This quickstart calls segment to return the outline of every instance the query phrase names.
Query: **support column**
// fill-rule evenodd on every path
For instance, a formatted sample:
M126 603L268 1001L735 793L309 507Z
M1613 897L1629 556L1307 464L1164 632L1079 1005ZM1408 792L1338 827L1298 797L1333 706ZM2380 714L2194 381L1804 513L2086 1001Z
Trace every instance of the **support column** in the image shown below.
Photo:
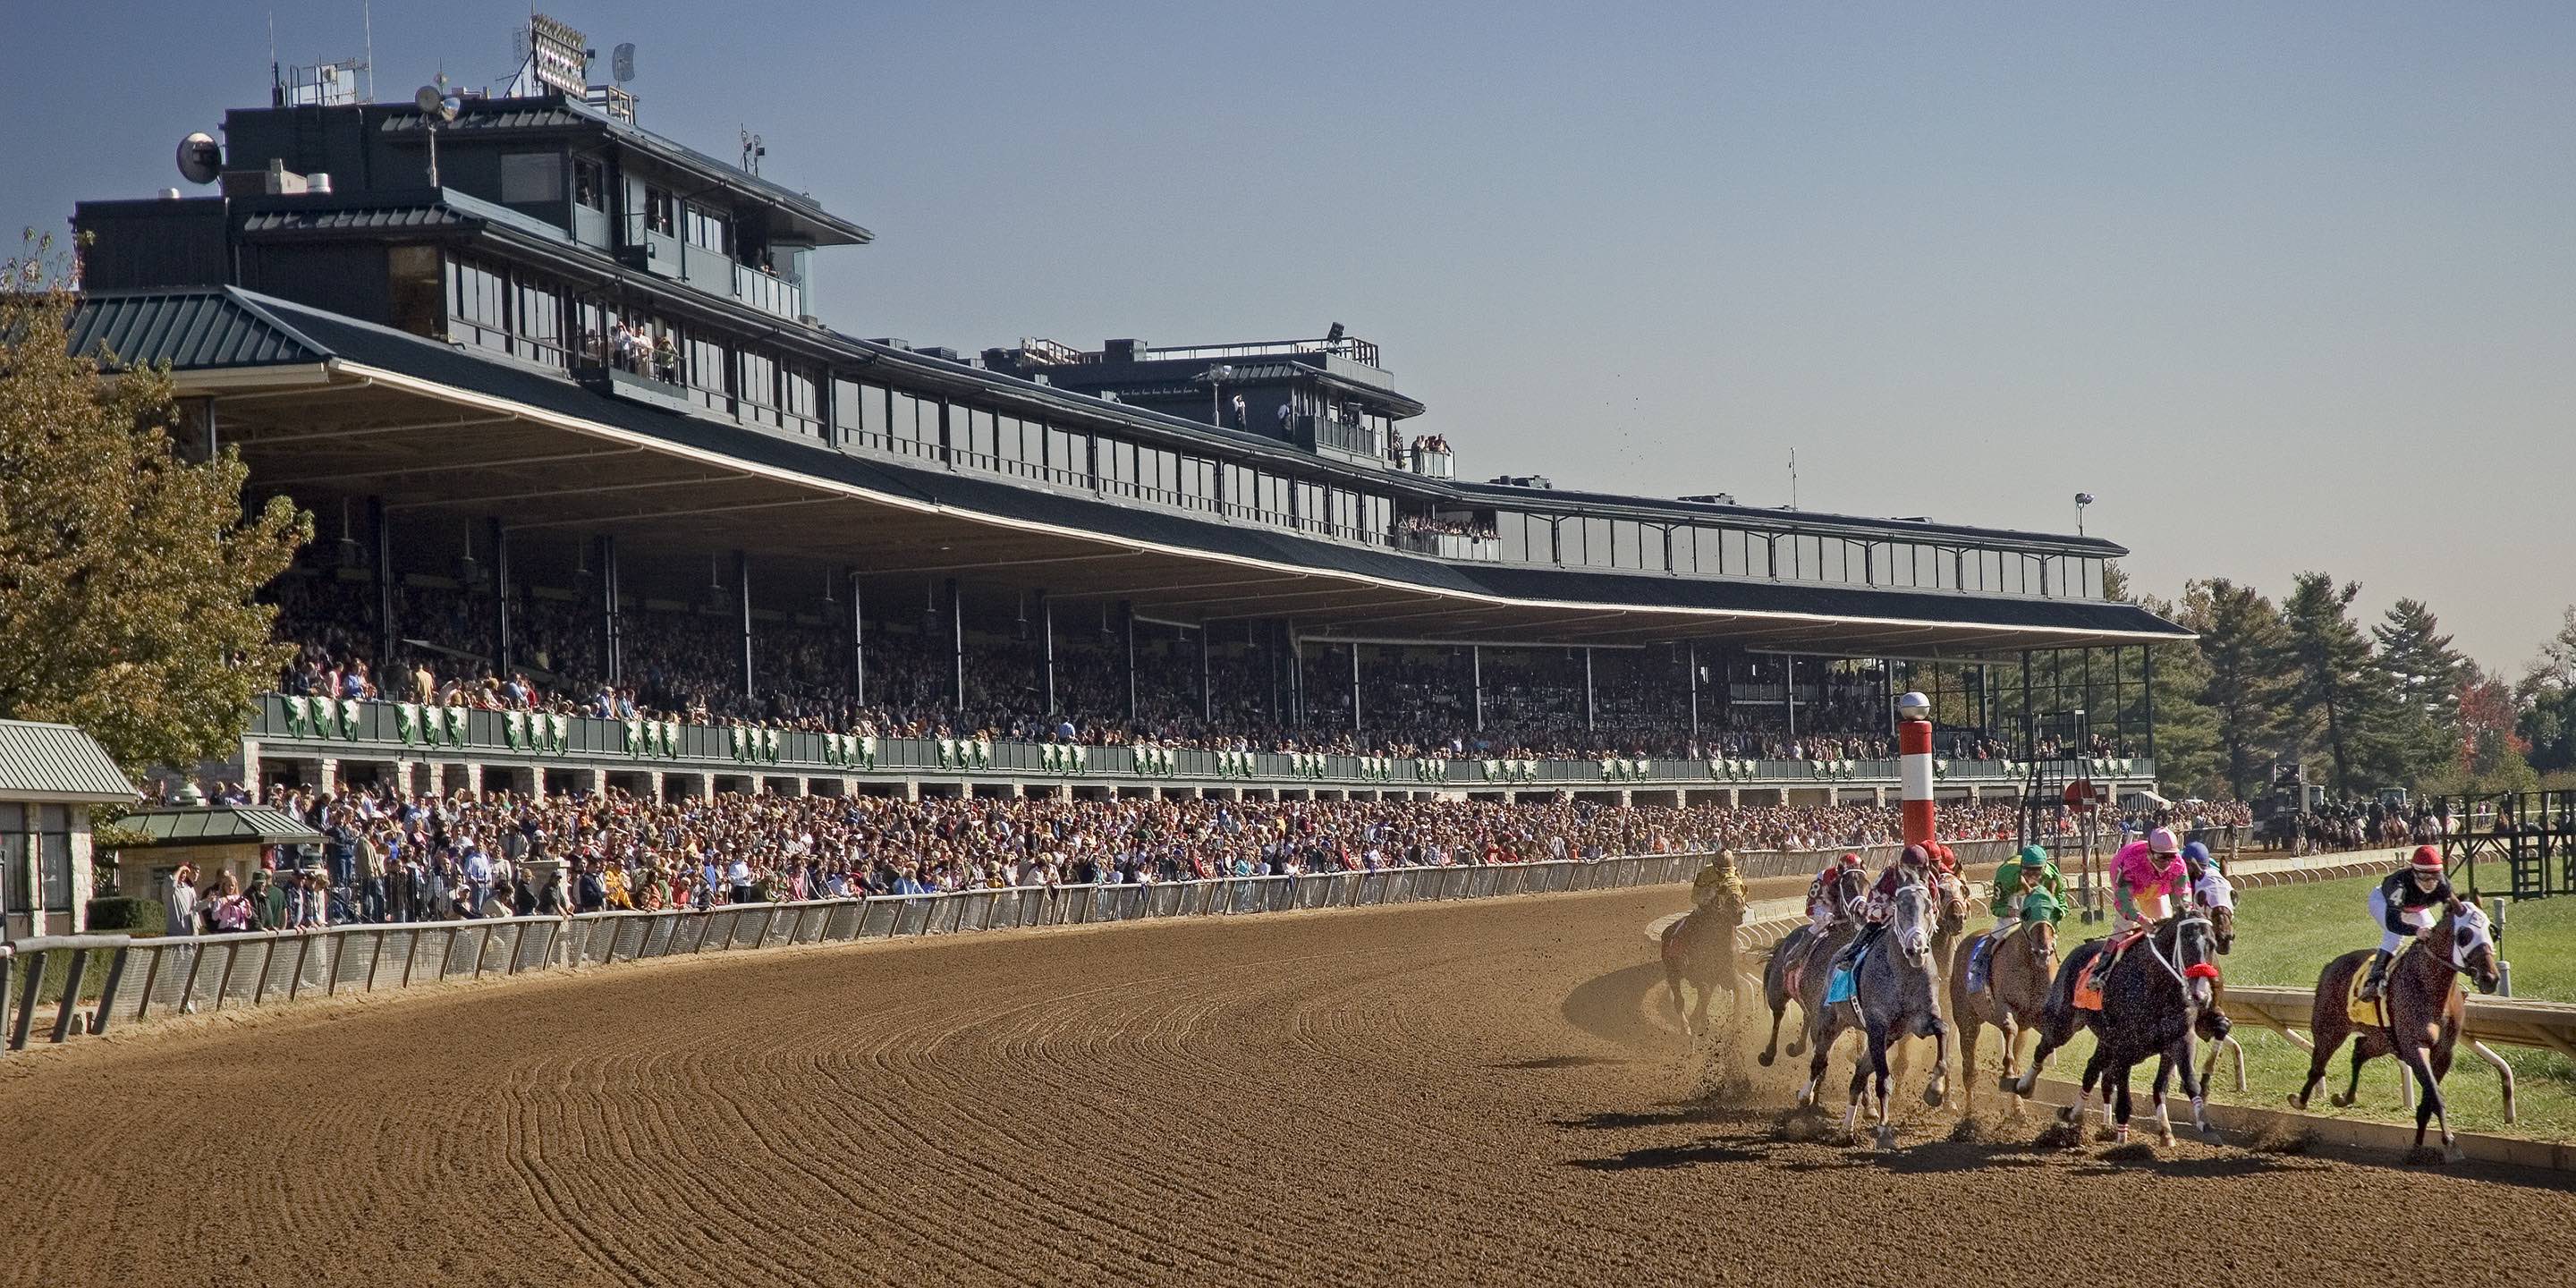
M498 517L486 520L493 551L493 581L496 606L494 644L496 673L506 681L512 668L512 635L510 617L510 597L511 563L507 533Z
M1696 753L1700 734L1700 712L1698 670L1696 663L1696 641L1685 644L1685 661L1687 677L1688 700L1689 737Z
M408 678L394 675L399 634L388 515L383 496L369 496L367 506L369 523L374 535L373 569L377 596L378 640L375 663L380 690L387 695L410 694Z
M953 677L953 707L961 713L967 706L964 641L962 623L962 594L959 580L953 577L946 580L952 647Z
M1473 696L1474 730L1480 734L1485 730L1484 709L1484 691L1481 672L1481 645L1470 644L1471 668L1471 684Z
M2151 760L2155 754L2154 742L2155 722L2154 693L2154 645L2141 645L2142 665L2143 755Z
M741 647L740 653L742 692L747 699L755 696L753 672L753 639L748 555L746 551L737 549L734 553L736 568Z
M2032 654L2026 649L2021 656L2022 679L2021 704L2023 708L2022 724L2021 759L2036 760L2035 710L2032 693L2033 677Z
M1203 620L1198 629L1198 648L1199 674L1202 701L1202 721L1213 723L1213 702L1210 627Z
M623 687L622 656L622 601L614 534L603 534L598 540L598 573L601 583L603 622L603 665L608 683L613 687Z
M1137 719L1139 710L1135 660L1135 619L1132 601L1122 600L1117 604L1122 625L1124 686L1126 698L1126 717L1131 723Z
M1351 727L1355 739L1360 735L1362 727L1361 712L1359 645L1355 640L1349 645L1351 661Z
M1047 593L1041 590L1037 595L1042 636L1041 665L1042 690L1046 713L1052 715L1057 713L1055 638L1052 621L1052 602Z
M1596 728L1594 684L1593 649L1586 645L1583 651L1584 675L1584 710L1585 727L1588 733Z
M1795 704L1795 659L1793 654L1784 654L1784 706L1787 737L1794 742L1797 734Z
M867 679L865 653L863 590L861 582L854 569L849 577L852 613L853 675L855 699L863 707L867 701Z

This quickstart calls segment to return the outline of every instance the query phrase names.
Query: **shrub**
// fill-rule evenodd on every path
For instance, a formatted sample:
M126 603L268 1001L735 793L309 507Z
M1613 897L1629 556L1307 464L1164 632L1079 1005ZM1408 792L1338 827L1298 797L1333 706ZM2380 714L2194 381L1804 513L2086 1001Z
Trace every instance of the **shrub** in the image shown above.
M138 931L158 934L165 928L167 915L164 904L156 898L137 896L110 895L91 898L87 906L87 924L90 930L99 932Z

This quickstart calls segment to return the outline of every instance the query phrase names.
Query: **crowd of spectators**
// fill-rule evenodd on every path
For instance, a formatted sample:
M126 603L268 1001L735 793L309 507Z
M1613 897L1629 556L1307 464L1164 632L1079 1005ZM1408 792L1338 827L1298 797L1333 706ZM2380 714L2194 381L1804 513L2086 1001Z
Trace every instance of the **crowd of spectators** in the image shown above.
M826 797L731 794L656 802L615 790L538 796L511 792L406 794L377 785L326 796L304 786L274 790L264 801L320 833L320 845L276 848L245 887L228 871L182 895L167 900L188 931L222 931L628 909L704 908L737 903L997 888L1146 883L1419 866L1481 865L1681 852L1837 849L1887 843L1899 834L1894 806L1618 806L1566 800L1511 805L1464 801L1304 802ZM2011 836L2017 820L2010 805L1945 807L1943 835L1961 840ZM253 803L255 796L227 783L214 794L219 801Z

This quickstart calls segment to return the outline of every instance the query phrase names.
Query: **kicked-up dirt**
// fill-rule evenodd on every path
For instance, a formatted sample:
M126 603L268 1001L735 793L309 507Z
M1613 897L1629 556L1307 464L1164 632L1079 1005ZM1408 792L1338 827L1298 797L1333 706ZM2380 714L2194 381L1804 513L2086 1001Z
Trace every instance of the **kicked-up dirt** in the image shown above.
M0 1154L14 1183L0 1210L0 1283L13 1284L1460 1284L2224 1284L2559 1283L2576 1260L2576 1193L2563 1178L2487 1168L2411 1168L2228 1147L2035 1149L2042 1119L1957 1118L1921 1105L1922 1068L1894 1090L1900 1147L1881 1153L1839 1140L1843 1059L1826 1079L1826 1115L1785 1115L1793 1072L1680 1038L1640 928L1687 897L1664 889L988 936L647 965L135 1032L0 1059Z

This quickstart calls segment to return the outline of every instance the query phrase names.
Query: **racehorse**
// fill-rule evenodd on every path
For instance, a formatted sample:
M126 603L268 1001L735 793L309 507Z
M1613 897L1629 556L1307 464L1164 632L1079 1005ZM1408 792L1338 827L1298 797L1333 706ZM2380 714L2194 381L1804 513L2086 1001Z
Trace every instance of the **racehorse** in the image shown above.
M2125 1141L2131 1113L2129 1077L2133 1065L2151 1056L2162 1056L2153 1082L2159 1140L2170 1145L2173 1136L2164 1098L2168 1078L2178 1071L2192 1104L2196 1129L2213 1142L2217 1134L2207 1118L2204 1087L2190 1057L2203 1014L2215 1010L2214 936L2209 920L2195 912L2170 918L2124 952L2099 981L2103 1006L2097 1011L2076 1007L2074 992L2086 966L2107 950L2108 940L2090 940L2069 954L2052 986L2036 1027L2041 1037L2027 1068L2018 1078L2005 1077L2003 1087L2027 1099L2047 1058L2084 1027L2095 1035L2095 1051L2086 1068L2078 1103L2060 1111L2060 1122L2081 1123L2098 1079L2119 1140ZM2223 1015L2211 1021L2217 1037L2227 1036Z
M1869 881L1864 871L1856 867L1839 869L1833 879L1843 913L1818 937L1811 925L1798 927L1774 946L1765 966L1763 985L1766 1003L1771 1013L1770 1036L1765 1048L1757 1056L1758 1065L1769 1068L1779 1051L1779 1035L1787 1004L1794 998L1801 1006L1802 1022L1786 1053L1792 1060L1804 1053L1804 1033L1820 1004L1828 972L1823 965L1856 931L1856 923ZM1793 970L1797 975L1795 990L1791 989Z
M1944 872L1937 877L1933 887L1936 900L1932 948L1937 968L1945 972L1952 953L1965 930L1969 918L1970 904L1965 880L1956 873Z
M1743 908L1730 899L1719 898L1703 903L1665 927L1661 937L1660 953L1671 1000L1681 1019L1686 1040L1695 1036L1690 1008L1684 1004L1683 984L1687 980L1697 992L1698 1032L1709 1032L1711 1000L1722 987L1730 999L1730 1022L1739 1018L1743 1000L1736 963L1735 933L1743 918Z
M2341 1108L2354 1102L2363 1065L2373 1057L2393 1053L2419 1085L2415 1149L2422 1150L2428 1122L2439 1119L2445 1158L2456 1163L2462 1156L2449 1126L2439 1087L2465 1022L2465 999L2457 984L2460 975L2472 977L2483 995L2495 992L2501 975L2488 921L2474 904L2454 899L2434 938L2403 953L2392 965L2382 991L2381 1006L2386 1022L2377 1026L2354 1024L2348 1006L2353 978L2369 959L2368 949L2347 953L2326 964L2313 998L2310 1028L2314 1044L2310 1071L2301 1092L2288 1099L2303 1110L2324 1076L2328 1062L2349 1035L2354 1038L2350 1085L2331 1102Z
M1982 1025L1997 1026L2002 1046L2002 1067L2008 1071L2017 1065L2021 1032L2036 1025L2056 974L2056 923L2052 920L2027 920L2005 941L1990 951L1984 991L1971 994L1967 989L1968 963L1992 932L1980 932L1954 953L1948 969L1949 1004L1959 1026L1958 1045L1962 1062L1963 1111L1972 1111L1976 1053Z
M1812 1049L1809 1078L1799 1094L1800 1104L1812 1104L1835 1040L1846 1027L1859 1027L1867 1038L1864 1057L1855 1064L1843 1131L1853 1132L1864 1097L1871 1098L1878 1126L1874 1143L1880 1148L1892 1148L1896 1139L1888 1110L1891 1045L1910 1037L1932 1037L1936 1043L1934 1069L1922 1095L1926 1105L1938 1106L1946 1096L1948 1024L1942 1018L1931 955L1930 894L1921 883L1901 881L1891 899L1888 929L1853 968L1853 997L1811 1013L1809 1042Z

